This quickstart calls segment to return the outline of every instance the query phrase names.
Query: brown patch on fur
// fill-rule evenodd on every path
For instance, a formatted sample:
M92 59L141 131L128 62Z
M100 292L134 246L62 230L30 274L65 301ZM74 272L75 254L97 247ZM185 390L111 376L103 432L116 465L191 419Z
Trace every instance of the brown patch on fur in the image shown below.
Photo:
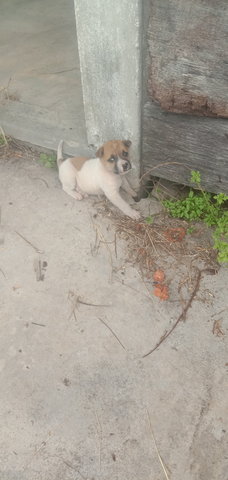
M73 165L78 171L81 170L82 167L87 160L90 160L86 157L73 157L75 158L71 158L70 160Z
M100 147L97 151L96 153L96 157L101 158L103 156L104 152L104 151L103 147Z
M131 142L119 140L112 140L107 142L98 150L97 154L99 153L102 155L99 157L101 161L105 167L110 172L114 170L115 166L115 164L111 163L108 161L112 155L117 156L121 158L125 158L123 156L123 151L128 152ZM124 159L126 160L128 157Z

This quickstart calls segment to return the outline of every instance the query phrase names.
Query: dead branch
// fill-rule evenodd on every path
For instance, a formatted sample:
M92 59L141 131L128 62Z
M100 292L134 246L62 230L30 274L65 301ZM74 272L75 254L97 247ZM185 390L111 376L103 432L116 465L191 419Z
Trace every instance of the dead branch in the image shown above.
M169 161L167 162L163 162L156 165L147 171L141 176L140 181L141 182L144 177L151 173L151 171L152 171L160 167L161 167L169 165L179 165L184 167L191 171L193 169L188 165L184 164L180 162L173 161Z
M44 327L47 325L39 323L35 322L31 322L31 324L38 326Z
M166 479L166 480L170 480L169 479L166 468L159 452L155 438L152 427L150 415L148 410L147 408L147 412L149 423L150 429L153 440L158 458L165 475Z
M211 318L215 317L215 316L219 315L228 309L228 306L226 307L218 312L217 312L212 315L211 314Z
M115 231L114 241L115 249L115 254L117 260L117 235Z
M42 251L35 246L27 239L21 234L17 231L14 232L19 236L28 244L38 253L41 254L45 252L43 251Z
M3 270L0 268L0 271L4 277L5 279L6 277L6 276Z
M96 307L109 307L112 305L102 304L95 304L83 301L82 299L81 301L81 299L78 295L77 299L77 303L78 303L89 306Z
M77 294L72 291L69 291L68 294L68 299L70 299L73 307L68 318L69 321L71 317L72 316L72 314L77 322L77 318L75 312L76 307L77 309L78 304L81 304L86 306L97 307L109 307L112 305L102 304L96 304L82 300L80 296L76 295ZM71 297L73 297L72 299L71 301Z
M122 343L118 337L112 329L104 320L99 317L97 317L100 321L102 323L105 325L116 339L120 345L121 345L124 350L126 350L125 346Z
M201 279L203 274L205 273L212 274L216 274L215 270L211 269L207 269L199 270L197 267L197 272L195 284L194 288L191 294L189 299L186 304L178 318L169 331L165 331L165 332L162 336L159 341L149 352L145 354L142 358L144 358L150 355L169 337L176 327L180 322L180 321L184 321L186 317L186 315L198 291L200 284Z
M112 283L112 277L114 269L112 255L112 253L108 243L105 238L98 225L94 223L92 219L91 218L93 226L93 227L96 233L96 242L99 237L99 242L97 250L98 250L100 243L104 243L109 255L111 268L110 277L110 283ZM111 243L113 243L112 241ZM96 247L96 243L95 244Z
M222 320L221 318L219 319L214 321L212 332L215 335L219 337L221 337L225 335L224 331L222 329L221 324Z
M53 455L48 455L48 458L57 458L61 460L65 465L80 475L80 477L84 480L90 480L82 474L78 468L73 465L70 461L66 460L62 457L59 455L55 454Z
M102 445L102 426L99 418L96 411L95 410L95 414L97 425L96 424L97 433L99 440L99 464L100 474L101 472L101 461Z

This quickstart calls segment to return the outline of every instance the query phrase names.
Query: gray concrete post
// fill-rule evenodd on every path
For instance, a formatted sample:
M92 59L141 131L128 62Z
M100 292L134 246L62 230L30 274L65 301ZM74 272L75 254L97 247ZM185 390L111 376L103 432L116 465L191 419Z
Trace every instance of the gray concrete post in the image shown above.
M116 138L132 140L132 157L135 168L134 173L134 180L139 179L141 140L141 106L142 86L141 63L141 40L142 0L75 0L75 8L78 44L86 123L88 143L97 147L105 141Z

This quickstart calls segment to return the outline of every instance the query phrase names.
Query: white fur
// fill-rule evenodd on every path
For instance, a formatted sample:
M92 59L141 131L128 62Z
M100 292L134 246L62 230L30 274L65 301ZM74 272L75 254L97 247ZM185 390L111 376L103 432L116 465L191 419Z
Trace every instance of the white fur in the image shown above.
M83 165L80 170L76 169L69 158L64 161L62 159L62 149L63 141L61 141L58 148L57 159L59 170L59 178L62 184L63 190L75 199L79 200L88 195L98 195L103 194L117 207L126 215L133 219L140 219L140 214L129 206L122 198L120 195L119 190L121 186L126 192L132 196L136 196L136 194L129 184L126 178L122 175L109 172L101 162L100 158L93 158L86 161Z

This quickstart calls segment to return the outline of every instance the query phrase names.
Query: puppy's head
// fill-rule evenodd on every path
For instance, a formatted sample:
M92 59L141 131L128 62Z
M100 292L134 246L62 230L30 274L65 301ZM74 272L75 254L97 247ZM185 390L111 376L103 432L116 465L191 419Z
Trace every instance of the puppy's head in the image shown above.
M122 175L128 172L132 167L129 158L129 149L132 141L126 140L113 140L107 142L96 152L96 156L99 157L104 167L111 173Z

